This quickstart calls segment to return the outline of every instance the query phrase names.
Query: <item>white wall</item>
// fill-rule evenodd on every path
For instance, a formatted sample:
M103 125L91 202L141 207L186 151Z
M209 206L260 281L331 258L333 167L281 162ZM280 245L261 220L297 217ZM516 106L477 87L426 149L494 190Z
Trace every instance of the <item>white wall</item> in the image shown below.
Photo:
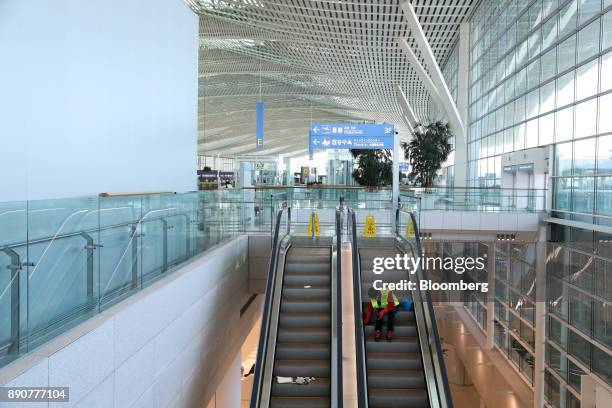
M70 386L70 403L57 403L48 405L66 408L115 408L158 407L189 408L204 407L214 394L226 371L240 354L242 344L261 313L261 299L256 299L241 317L240 310L250 296L248 291L247 236L242 236L214 250L108 310L80 325L0 370L0 385L15 386ZM16 408L22 405L0 403L0 407ZM239 359L235 377L240 378ZM238 401L240 397L240 382L236 390ZM41 408L47 404L36 403Z
M152 0L145 2L137 0L57 0L41 1L1 0L0 8L0 201L7 201L90 195L105 192L156 190L188 191L196 189L198 37L198 18L182 0Z

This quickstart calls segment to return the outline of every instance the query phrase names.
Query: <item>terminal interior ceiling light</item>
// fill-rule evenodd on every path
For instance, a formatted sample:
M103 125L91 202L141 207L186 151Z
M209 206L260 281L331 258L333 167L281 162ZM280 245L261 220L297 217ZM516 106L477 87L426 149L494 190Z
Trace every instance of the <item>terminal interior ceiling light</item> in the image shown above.
M402 140L410 137L397 96L396 84L401 87L418 120L425 121L429 111L430 97L400 48L396 39L406 38L420 59L420 53L407 26L399 0L184 0L200 17L199 124L199 151L208 155L282 154L286 157L307 154L308 130L312 122L347 122L392 123L398 126ZM458 39L460 23L467 20L477 0L412 0L412 4L438 64L443 67ZM265 145L263 150L255 151L255 106L258 99L265 101Z

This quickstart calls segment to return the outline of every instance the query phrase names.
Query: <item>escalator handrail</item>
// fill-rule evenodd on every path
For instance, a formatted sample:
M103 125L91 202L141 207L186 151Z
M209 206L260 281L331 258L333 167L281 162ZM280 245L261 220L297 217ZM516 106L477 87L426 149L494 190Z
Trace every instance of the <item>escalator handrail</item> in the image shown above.
M277 216L271 249L271 255L265 293L263 314L262 314L260 334L254 375L252 392L250 404L250 408L257 408L261 397L263 374L266 358L268 335L269 337L271 303L273 298L278 256L280 245L279 235L284 211L287 211L287 223L288 227L287 234L290 232L291 216L291 207L281 209L277 212Z
M359 254L356 217L355 213L352 209L348 209L351 223L352 247L353 275L353 294L354 298L355 328L356 354L357 386L357 408L368 408L367 385L367 375L365 349L364 344L365 336L364 329L362 324L363 314L361 298L361 274Z
M336 274L336 319L338 327L337 328L337 354L336 358L337 364L337 376L336 380L337 392L337 404L338 408L343 408L343 365L342 342L342 297L341 286L342 264L341 260L342 256L342 222L341 213L338 209L336 212Z
M425 295L427 307L430 318L431 329L437 351L437 365L439 369L439 382L444 393L444 401L447 408L452 408L453 406L452 398L444 359L443 349L441 343L434 310L433 303L430 292L426 290ZM420 239L419 228L414 212L409 212L410 216L414 225L418 256L423 257L423 252Z
M424 291L425 305L429 319L424 320L430 325L427 329L433 338L434 343L433 345L437 351L435 361L433 360L436 380L436 387L441 398L441 402L444 408L453 408L453 403L445 365L442 347L436 321L432 298L429 291ZM423 253L420 238L419 227L414 212L403 211L409 214L414 226L417 256L422 257ZM416 271L420 280L426 277L421 275L423 271ZM396 219L399 220L399 212L403 210L398 209ZM396 235L400 237L399 231ZM395 224L399 227L399 222Z

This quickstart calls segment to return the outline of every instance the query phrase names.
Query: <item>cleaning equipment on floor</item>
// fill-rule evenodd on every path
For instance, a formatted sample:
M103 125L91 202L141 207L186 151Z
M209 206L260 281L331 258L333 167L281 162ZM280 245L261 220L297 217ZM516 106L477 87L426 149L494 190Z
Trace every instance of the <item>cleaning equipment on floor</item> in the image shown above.
M300 385L307 385L316 380L315 377L287 377L277 376L277 383L280 384L288 384L290 383Z

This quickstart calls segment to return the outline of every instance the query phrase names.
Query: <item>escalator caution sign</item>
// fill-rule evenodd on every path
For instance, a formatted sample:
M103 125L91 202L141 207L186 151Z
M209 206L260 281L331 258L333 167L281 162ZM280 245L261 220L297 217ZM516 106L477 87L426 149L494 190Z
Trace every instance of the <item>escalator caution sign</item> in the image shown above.
M408 220L406 227L406 236L409 238L414 238L415 236L415 230L413 221L412 217L409 217Z
M313 212L310 217L308 229L308 234L309 236L313 236L319 237L320 235L320 229L319 218L317 213ZM313 225L314 227L314 236L313 234Z
M372 215L367 215L365 221L365 228L364 233L365 237L372 238L376 238L376 220L374 216Z

